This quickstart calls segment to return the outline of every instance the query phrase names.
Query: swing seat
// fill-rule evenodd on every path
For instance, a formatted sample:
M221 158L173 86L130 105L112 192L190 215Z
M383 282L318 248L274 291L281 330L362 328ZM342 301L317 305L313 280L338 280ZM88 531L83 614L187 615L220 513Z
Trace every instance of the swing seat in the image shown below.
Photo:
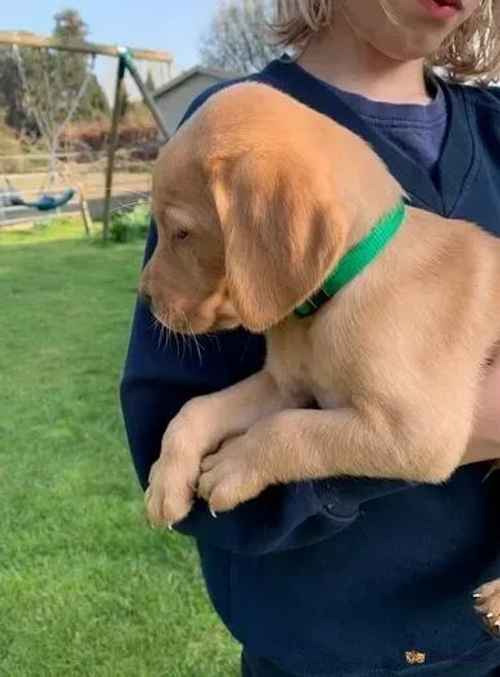
M18 195L11 196L11 204L14 206L21 206L38 210L39 211L50 211L66 205L75 195L75 189L68 189L58 195L43 194L38 200L30 202L24 200Z

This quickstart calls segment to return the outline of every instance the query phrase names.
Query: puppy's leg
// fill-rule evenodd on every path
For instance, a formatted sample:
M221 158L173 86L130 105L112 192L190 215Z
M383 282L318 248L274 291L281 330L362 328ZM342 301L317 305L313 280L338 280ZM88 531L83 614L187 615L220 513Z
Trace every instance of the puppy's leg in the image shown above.
M150 521L158 525L175 523L185 517L191 507L198 478L200 463L205 455L216 450L225 439L243 433L262 417L271 415L285 408L300 404L279 390L274 380L265 369L235 385L211 395L195 398L188 402L171 422L164 435L160 457L151 469L150 486L147 493L147 508Z
M337 476L356 476L438 483L445 481L457 467L465 450L472 424L472 416L465 412L450 424L444 417L434 415L406 416L395 408L389 416L380 411L369 414L352 407L333 410L288 410L257 422L246 434L226 442L218 452L204 459L199 486L200 494L209 502L212 509L220 511L232 509L237 504L255 497L271 484Z

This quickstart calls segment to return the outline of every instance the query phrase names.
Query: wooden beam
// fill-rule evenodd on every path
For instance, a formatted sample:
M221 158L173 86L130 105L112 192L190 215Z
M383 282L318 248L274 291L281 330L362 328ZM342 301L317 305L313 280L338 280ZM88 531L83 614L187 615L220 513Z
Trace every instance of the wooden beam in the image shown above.
M126 65L122 56L119 58L115 94L112 123L109 141L109 150L105 189L105 199L103 223L102 237L105 242L109 239L109 230L111 215L111 209L112 187L114 170L115 156L118 139L118 128L121 115L121 111L124 86L124 80Z
M83 223L86 234L88 236L92 235L93 226L92 219L86 198L86 197L82 182L78 185L79 199L79 204Z
M108 45L85 42L71 42L50 37L39 36L33 33L22 31L0 31L0 46L11 46L16 45L20 47L47 48L55 49L86 54L91 54L115 57L119 57L123 52L123 48L119 46ZM133 58L138 60L171 63L175 60L170 53L162 51L135 49L128 48L128 51Z

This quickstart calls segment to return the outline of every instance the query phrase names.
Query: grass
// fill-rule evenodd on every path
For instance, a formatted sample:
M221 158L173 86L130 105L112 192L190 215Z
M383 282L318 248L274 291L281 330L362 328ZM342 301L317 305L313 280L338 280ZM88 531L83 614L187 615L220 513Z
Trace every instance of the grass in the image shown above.
M124 356L143 244L139 242L104 247L83 239L81 223L65 221L40 230L0 232L0 294L2 309L0 328L0 527L0 675L8 677L43 677L83 675L97 677L231 677L238 674L238 650L210 608L199 573L194 546L189 539L148 529L143 516L142 499L131 465L120 418L117 389Z

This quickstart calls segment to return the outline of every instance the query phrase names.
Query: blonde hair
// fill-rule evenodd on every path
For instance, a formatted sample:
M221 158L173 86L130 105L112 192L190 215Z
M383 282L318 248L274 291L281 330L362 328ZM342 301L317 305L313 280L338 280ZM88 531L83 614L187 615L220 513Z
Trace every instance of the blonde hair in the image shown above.
M439 67L444 69L449 79L461 81L466 80L475 80L483 83L497 80L500 72L500 0L481 0L481 4L475 12L445 40L437 52L427 58L428 67ZM340 0L275 0L275 18L270 30L279 44L299 51L303 50L313 35L330 26L333 20L334 10ZM378 0L391 21L398 22L390 8L390 0Z

